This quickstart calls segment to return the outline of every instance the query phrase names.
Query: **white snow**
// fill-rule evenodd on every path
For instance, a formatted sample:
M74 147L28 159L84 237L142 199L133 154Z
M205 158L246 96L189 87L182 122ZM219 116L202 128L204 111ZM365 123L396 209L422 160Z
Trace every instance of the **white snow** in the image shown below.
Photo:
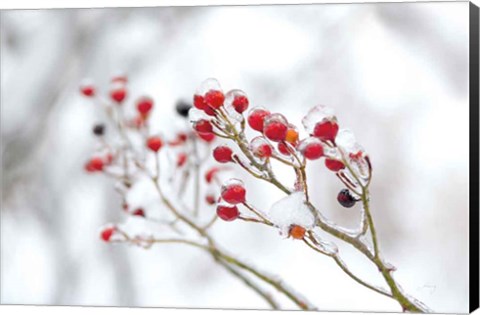
M292 225L298 225L307 228L313 227L314 223L314 217L305 203L305 197L303 192L295 192L290 195L281 199L273 204L268 212L268 216L271 221L282 230L287 229Z

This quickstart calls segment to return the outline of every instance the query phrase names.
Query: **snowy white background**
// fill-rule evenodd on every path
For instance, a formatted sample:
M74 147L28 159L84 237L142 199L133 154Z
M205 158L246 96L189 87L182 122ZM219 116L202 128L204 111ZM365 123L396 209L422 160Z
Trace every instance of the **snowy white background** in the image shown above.
M243 88L255 103L286 113L296 124L311 106L321 103L335 107L342 124L351 128L371 155L376 170L372 190L374 211L385 257L398 267L397 278L406 290L440 313L467 311L468 295L468 23L466 3L327 5L315 6L75 10L2 12L2 267L2 303L167 306L264 308L263 301L218 269L206 255L186 247L160 247L147 251L119 246L110 247L98 242L98 225L121 218L110 182L83 174L82 165L92 146L90 127L97 119L95 109L77 94L77 83L86 76L105 83L110 75L120 69L129 73L132 91L151 94L160 105L155 114L164 129L170 127L173 103L180 97L189 97L205 77L217 77L225 88ZM350 280L331 262L292 241L281 239L274 231L258 226L224 223L214 231L225 247L234 249L247 259L276 273L325 310L399 310L394 302L370 292ZM324 171L318 162L310 170L316 201L331 218L350 226L357 217L333 202L339 186L333 175ZM281 196L279 192L249 180L248 185L257 191L256 204L267 207ZM378 275L352 252L346 251L345 255L358 272L373 278Z

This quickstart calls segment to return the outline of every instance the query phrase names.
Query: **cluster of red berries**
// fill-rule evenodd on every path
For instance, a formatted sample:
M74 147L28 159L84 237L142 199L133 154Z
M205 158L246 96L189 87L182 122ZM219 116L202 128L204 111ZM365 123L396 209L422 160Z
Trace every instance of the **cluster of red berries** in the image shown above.
M324 157L324 164L328 170L338 173L346 169L345 162L335 140L340 132L336 117L331 109L321 105L314 107L302 120L303 125L308 133L307 137L300 139L300 134L297 127L288 121L286 117L279 113L273 113L262 107L252 107L244 120L243 114L248 108L250 102L246 94L239 90L232 90L225 95L216 79L208 79L202 83L194 96L194 107L206 115L193 121L193 128L200 135L206 135L231 132L230 122L241 121L243 129L245 119L250 128L261 133L261 135L253 138L248 144L249 151L258 159L265 160L274 157L286 156L290 157L300 155L306 160L317 160ZM213 157L218 163L240 162L231 148L226 145L219 145L213 151ZM227 213L238 213L229 208L230 212L226 211L224 206L218 207Z
M157 154L166 146L170 147L172 151L176 153L176 168L184 168L189 162L189 155L188 153L192 146L188 141L196 139L196 134L201 141L208 143L212 142L215 138L215 134L198 134L191 132L178 132L173 139L167 140L158 135L145 136L148 132L148 126L149 118L155 106L154 100L150 97L146 96L141 96L133 102L136 115L129 119L123 119L123 115L114 115L120 119L119 124L134 131L141 131L140 135L144 138L144 145L151 152ZM111 87L107 95L103 98L95 85L88 83L82 84L80 88L81 94L86 97L105 105L110 112L123 111L127 109L127 98L128 92L127 87L128 79L124 76L116 76L111 81ZM101 123L93 126L92 131L95 136L99 137L102 147L101 152L94 155L85 165L85 170L90 173L105 171L106 167L109 166L122 156L122 151L106 144L105 131L105 125ZM188 102L180 101L175 106L175 110L180 117L187 118L189 110L193 107ZM123 207L124 211L130 215L140 217L146 217L146 211L142 208L131 208L125 201ZM101 238L105 241L109 241L116 231L116 226L107 226L101 233ZM212 193L207 193L206 198L206 202L211 205L216 203L216 199ZM208 182L212 182L218 170L211 169L206 177ZM125 182L125 188L129 189L131 184Z
M287 157L299 151L307 160L315 160L326 156L326 147L334 146L339 127L334 115L324 115L314 123L313 127L308 129L310 136L300 141L298 128L289 122L281 113L273 113L261 107L254 107L249 111L246 121L253 130L260 132L262 136L257 137L252 140L249 147L253 154L260 159L270 158L276 152L272 144L276 142L276 147L279 153ZM248 109L249 99L243 91L233 90L224 95L219 83L214 79L209 79L202 83L194 97L194 106L212 118L201 118L193 121L193 126L197 133L204 136L214 134L219 121L224 118L224 113L234 116L242 115ZM213 155L216 160L221 163L233 162L233 151L227 146L220 146L214 150ZM345 168L344 163L339 159L327 155L325 162L327 168L332 171L337 172ZM317 107L315 111L321 111Z

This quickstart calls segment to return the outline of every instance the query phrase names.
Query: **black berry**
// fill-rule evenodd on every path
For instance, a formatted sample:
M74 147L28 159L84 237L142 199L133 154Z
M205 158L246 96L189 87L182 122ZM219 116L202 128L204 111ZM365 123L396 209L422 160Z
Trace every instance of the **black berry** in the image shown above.
M104 135L105 131L105 126L102 124L96 124L93 128L93 132L96 136L100 136Z
M192 106L191 104L185 101L181 100L182 101L178 101L176 105L176 110L179 115L186 118L187 116L188 118L188 113L190 109Z
M349 208L353 207L355 204L357 200L354 196L353 197L348 189L344 189L340 191L337 197L338 202L344 207Z

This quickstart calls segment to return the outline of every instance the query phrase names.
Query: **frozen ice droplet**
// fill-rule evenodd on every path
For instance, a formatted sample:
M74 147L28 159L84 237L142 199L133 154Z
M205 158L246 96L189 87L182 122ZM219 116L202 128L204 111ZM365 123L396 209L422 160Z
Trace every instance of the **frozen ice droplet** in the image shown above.
M290 195L274 203L269 210L268 215L271 221L282 230L288 230L291 225L298 225L308 229L313 227L315 219L310 210L305 203L305 197L303 192L295 192Z
M227 109L230 109L240 114L244 112L248 109L249 101L249 100L245 92L241 90L237 89L229 91L226 95L225 102L224 104Z
M212 91L222 91L220 84L215 78L208 78L202 82L196 91L196 95L199 95L204 96L207 92Z
M253 152L254 156L260 160L260 162L261 162L268 158L272 156L273 151L273 147L271 145L267 140L267 139L262 136L258 136L251 140L249 147L250 151Z
M200 110L195 108L191 108L188 113L188 117L190 122L194 122L198 121L202 119L209 119L209 118L204 112Z
M341 148L348 153L353 152L357 144L355 137L352 131L348 129L340 129L335 140L335 143Z
M302 123L305 129L309 134L313 134L316 124L326 119L331 120L336 119L335 114L333 108L322 105L317 105L310 110L304 117L302 120Z

